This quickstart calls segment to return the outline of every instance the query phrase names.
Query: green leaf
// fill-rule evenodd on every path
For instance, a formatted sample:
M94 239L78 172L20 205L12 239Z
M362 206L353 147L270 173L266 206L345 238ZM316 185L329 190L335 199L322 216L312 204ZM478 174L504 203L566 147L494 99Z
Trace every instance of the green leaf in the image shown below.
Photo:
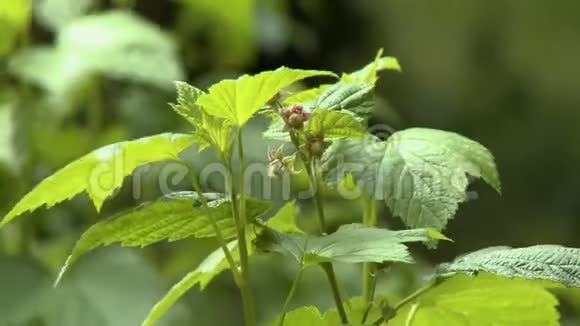
M320 96L311 106L315 108L321 108L331 110L348 110L362 115L370 113L374 107L373 93L374 91L374 85L367 83L356 83L339 81L338 83L332 85L324 92Z
M96 248L117 243L127 247L143 247L166 240L171 242L191 237L200 238L214 237L215 233L209 219L213 218L220 228L226 240L234 238L236 233L234 220L231 215L232 210L231 203L220 194L205 194L209 201L210 213L201 206L201 201L195 192L184 191L167 195L157 200L118 214L111 218L95 224L88 229L79 240L62 268L56 283L57 284L68 268L82 255ZM270 203L247 198L247 214L249 218L253 219L270 209Z
M216 150L221 157L227 160L231 156L232 146L233 144L231 135L232 127L226 120L214 117L207 114L196 102L199 97L204 92L184 82L176 82L177 92L178 90L177 104L171 104L173 109L195 127L195 141L200 147L200 151L210 146Z
M316 101L328 88L333 85L325 84L319 86L315 88L307 89L293 94L287 97L283 102L284 105L299 104L307 103Z
M439 273L443 274L464 273L476 273L480 271L484 271L511 278L516 277L531 279L538 279L554 281L571 287L580 287L580 249L553 245L538 245L524 248L493 247L473 252L457 259L451 263L442 265L439 269Z
M201 291L218 275L225 270L231 269L220 247L213 252L193 271L188 274L168 291L163 298L159 300L151 310L141 325L144 326L152 326L160 318L188 291L199 284ZM295 202L292 201L283 206L275 215L266 222L266 226L278 229L281 232L301 232L294 222L297 211ZM239 261L238 241L234 240L227 244L236 263L240 262ZM246 237L249 244L253 242L256 237L255 232L248 232ZM253 255L252 246L247 246L250 250L249 255Z
M365 129L352 113L345 111L332 111L321 109L316 109L313 114L306 128L307 132L317 135L324 135L324 140L331 140L343 138L350 138L363 137L368 134Z
M378 78L377 76L378 72L386 70L402 71L397 58L393 57L382 57L383 49L380 49L377 54L375 60L362 68L349 74L344 74L341 78L342 81L353 82L370 83L374 85Z
M208 93L200 96L197 103L203 107L206 112L213 116L225 119L238 127L242 126L273 97L281 90L295 82L309 77L318 76L335 76L332 72L325 71L292 69L285 67L281 67L276 70L262 72L256 75L245 75L235 80L229 79L223 80L209 88Z
M104 201L118 189L122 184L124 177L130 174L138 167L148 163L165 160L179 160L178 154L192 144L192 139L191 135L166 133L153 136L146 137L131 141L127 141L109 145L98 149L69 164L41 182L31 191L21 199L3 219L0 226L4 225L23 213L34 210L44 205L48 208L58 203L69 199L82 192L87 192L93 202L96 209L100 210Z
M30 18L31 4L31 0L11 0L9 1L4 1L0 8L0 32L0 57L6 55L14 46L17 38L22 32L24 34Z
M319 237L304 235L298 235L279 232L273 229L265 228L255 241L255 245L259 250L267 252L277 252L291 257L303 266L326 262L359 263L368 262L375 262L379 263L388 261L409 263L413 261L404 243L409 242L426 242L430 240L445 238L439 233L434 233L433 230L421 229L398 231L383 229L371 228L358 224L343 225L336 232L329 235Z
M538 326L560 325L558 321L559 316L556 307L558 303L555 297L540 285L528 280L516 279L507 279L489 274L483 273L475 277L461 274L445 280L440 284L433 287L401 307L394 318L388 322L387 326L427 325L432 326L467 326L471 325L486 326L511 326L515 325Z
M345 139L334 142L327 150L322 158L322 168L324 177L327 183L334 186L338 185L347 173L351 173L357 182L359 188L378 199L383 199L395 216L400 216L408 227L427 227L442 230L454 215L460 203L466 200L466 189L469 183L468 175L475 177L480 177L493 187L496 191L500 192L500 182L493 156L484 146L455 133L431 129L413 128L394 133L385 143L374 137L360 140L356 139Z
M129 12L121 11L111 11L84 17L76 20L62 29L58 36L58 48L65 53L72 59L80 60L86 70L100 73L113 77L151 84L165 88L171 87L171 82L182 79L184 75L178 59L175 43L169 36L158 27L140 17Z

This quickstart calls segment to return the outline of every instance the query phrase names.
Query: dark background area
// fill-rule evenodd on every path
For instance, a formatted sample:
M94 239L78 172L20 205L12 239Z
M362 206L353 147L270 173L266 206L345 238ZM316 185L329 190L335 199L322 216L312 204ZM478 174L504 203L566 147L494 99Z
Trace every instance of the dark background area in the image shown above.
M203 88L222 78L284 66L352 72L372 60L380 47L386 55L397 57L404 72L383 72L377 87L378 104L372 121L401 129L418 126L456 131L487 146L496 157L503 185L501 197L479 182L472 187L478 198L463 204L445 233L456 242L442 244L438 251L417 250L426 265L447 261L460 254L493 245L527 246L544 242L580 248L580 205L578 199L580 152L580 2L573 0L543 1L410 1L406 0L378 1L122 0L112 1L34 0L30 19L0 21L0 85L0 213L5 213L24 194L45 177L72 160L104 144L163 132L189 130L167 105L176 96L171 80L180 79ZM153 199L160 194L154 170L143 175L144 185L140 199L131 198L132 189L124 187L99 216L83 195L50 210L40 209L0 230L0 325L81 325L78 320L95 319L95 325L131 325L140 319L159 296L217 246L210 241L185 241L155 246L141 251L106 249L82 260L67 288L58 292L61 300L48 299L33 313L21 312L18 304L30 302L27 294L53 278L80 233L95 220L137 202ZM165 323L182 326L196 320L196 325L234 325L240 316L239 298L230 276L224 274L204 292L192 291ZM282 258L257 258L256 284L262 320L270 318L278 311L295 270ZM97 22L69 43L65 37L85 15L100 15L130 9L138 23ZM380 287L396 296L418 285L421 272L401 266ZM316 288L322 276L313 271L301 287L296 304L314 303L328 308L331 297ZM262 120L253 122L249 159L266 161L266 147L259 135L265 126ZM338 200L330 214L339 222L357 216L357 207L343 208ZM357 269L344 267L340 272L343 279L356 279ZM401 226L384 209L381 214L383 224ZM200 164L214 160L210 155L192 155L190 159ZM309 224L308 202L304 203L302 223ZM358 280L347 286L352 293L358 292ZM174 186L188 190L187 181ZM575 305L564 304L565 313ZM133 279L127 273L144 274Z

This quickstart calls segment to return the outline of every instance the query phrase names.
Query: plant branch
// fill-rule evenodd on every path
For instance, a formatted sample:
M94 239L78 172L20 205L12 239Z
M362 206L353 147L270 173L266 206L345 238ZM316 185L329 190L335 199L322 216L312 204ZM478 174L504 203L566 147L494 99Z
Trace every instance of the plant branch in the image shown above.
M235 281L239 286L241 275L237 265L229 249L226 241L221 230L218 225L208 204L207 198L204 196L195 171L191 170L192 174L192 183L193 187L201 201L204 208L207 212L207 217L216 235L216 238L229 264Z
M336 305L341 321L343 325L348 325L349 323L347 315L343 305L343 301L340 294L340 290L338 286L338 282L332 265L331 263L322 263L321 266L325 272L330 283L333 295Z
M296 291L299 283L301 279L303 273L303 269L301 268L299 272L297 274L291 286L291 288L285 300L284 306L283 306L280 318L277 325L279 326L283 326L284 324L288 309L291 302L294 297Z
M240 258L241 278L239 286L242 296L244 310L245 326L256 326L256 321L253 297L252 291L250 285L250 276L248 258L248 252L246 236L246 222L245 193L245 178L243 140L241 129L238 129L237 140L240 171L240 194L239 199L236 193L233 180L233 170L231 166L231 162L228 162L228 186L232 203L232 209L236 225L238 243Z
M363 263L362 286L362 294L368 311L372 305L377 281L377 265L374 263ZM363 199L364 210L363 219L363 224L370 227L375 227L377 224L377 209L375 201L373 200L371 196L364 196ZM364 323L366 316L365 316L362 322Z

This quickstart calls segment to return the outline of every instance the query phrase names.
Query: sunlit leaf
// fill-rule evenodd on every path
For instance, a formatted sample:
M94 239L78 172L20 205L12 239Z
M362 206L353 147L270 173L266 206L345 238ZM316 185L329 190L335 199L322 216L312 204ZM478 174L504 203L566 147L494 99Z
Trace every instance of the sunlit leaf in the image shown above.
M146 203L91 226L82 236L75 246L71 254L62 268L56 283L57 283L69 267L82 255L98 247L118 243L127 247L144 247L164 240L173 241L184 239L190 237L203 238L215 236L215 232L209 219L214 219L222 232L223 237L227 240L235 238L236 231L234 221L231 215L231 203L219 194L205 194L209 201L210 213L201 205L201 201L195 192L180 192L167 195L153 202ZM247 199L247 217L253 219L267 211L270 207L269 203L252 199Z
M3 219L0 226L9 222L18 216L28 211L32 211L44 205L48 208L58 203L69 199L83 192L88 193L96 209L100 210L105 200L121 186L124 178L140 166L152 162L167 160L179 160L178 154L193 143L191 136L184 134L171 134L167 133L109 145L98 149L69 164L41 182L31 191L21 199Z
M485 147L476 142L455 133L438 130L421 128L412 128L395 133L384 142L372 137L365 139L345 139L334 142L327 150L322 159L323 174L328 184L337 186L347 173L351 173L360 188L377 199L383 199L395 216L400 216L408 227L427 227L442 230L454 215L460 203L466 200L466 189L469 183L468 175L482 178L496 190L500 192L500 182L493 156Z
M200 96L197 103L203 107L208 114L218 117L226 119L236 126L242 126L259 110L282 89L299 80L315 76L334 76L333 73L326 71L293 69L285 67L281 67L276 70L262 72L256 75L245 75L235 80L229 79L223 80L209 88L208 93Z
M479 250L461 257L451 263L440 266L439 272L443 274L464 273L476 273L480 271L484 271L511 278L516 277L531 279L540 279L554 281L569 286L580 287L580 249L553 245L537 245L532 247L518 248L495 247Z
M352 113L341 111L333 111L321 109L316 109L313 113L311 119L308 124L306 129L309 133L317 135L324 135L324 140L330 140L344 138L352 138L363 137L368 134L365 129Z
M344 74L341 78L342 81L352 82L367 83L375 84L378 78L377 76L380 71L388 70L401 71L401 67L396 57L382 57L383 49L380 49L377 54L375 60L362 68L356 71L352 72L348 74Z
M176 87L178 92L177 103L171 105L173 109L195 127L195 132L194 137L195 141L200 147L200 151L210 146L216 150L223 158L227 159L231 154L233 144L231 134L232 130L232 126L225 120L208 115L201 106L196 103L199 96L203 94L202 91L184 82L176 82Z
M404 305L397 313L394 319L390 320L387 325L392 326L424 325L435 326L467 326L471 325L492 326L511 326L515 325L538 326L554 326L559 325L559 315L556 307L558 303L555 297L540 285L528 280L518 279L508 279L486 273L482 273L476 277L460 274L445 280Z
M266 227L256 240L255 245L259 250L267 252L277 252L289 256L304 266L325 262L359 263L368 262L375 262L379 263L388 261L409 263L413 261L404 243L409 242L425 242L436 239L446 239L440 233L427 229L419 229L399 231L394 231L385 229L371 228L358 224L343 225L334 233L320 237L284 233Z

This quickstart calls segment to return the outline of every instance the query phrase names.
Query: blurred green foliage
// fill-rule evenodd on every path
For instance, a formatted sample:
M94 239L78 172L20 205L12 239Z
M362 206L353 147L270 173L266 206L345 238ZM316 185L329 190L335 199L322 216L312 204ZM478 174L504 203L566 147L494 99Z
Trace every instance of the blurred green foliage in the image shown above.
M577 0L510 2L423 1L191 0L37 0L11 0L0 3L0 213L4 213L23 195L47 175L103 144L150 135L166 130L188 131L166 103L175 101L174 80L185 80L202 88L223 77L281 66L351 71L370 60L378 47L399 58L404 74L385 74L378 83L380 97L372 121L398 128L417 126L455 130L484 144L495 154L502 177L503 198L476 184L478 199L463 205L446 232L456 243L442 244L439 253L422 253L426 266L478 248L496 244L523 246L546 242L580 247L580 206L578 202L580 151L580 91L580 39L580 4ZM29 325L136 325L166 288L218 246L211 241L183 241L155 246L139 254L129 250L100 250L80 261L62 287L54 291L50 286L78 235L96 220L141 201L156 199L162 191L157 181L161 168L157 164L134 175L98 216L86 198L77 198L50 211L41 209L0 231L0 325ZM236 325L241 319L240 302L231 277L223 274L208 292L190 294L163 323L176 326L191 324L194 317L197 325ZM262 321L276 316L295 271L290 261L277 257L256 257L255 282ZM417 285L422 271L400 266L378 286L395 299L408 293ZM310 272L303 277L295 305L314 304L324 309L331 307L329 294L319 289L322 273ZM268 146L261 137L265 122L256 118L246 136L249 162L265 161ZM336 224L352 220L360 212L357 203L346 203L329 195L328 201L336 204L327 212ZM562 323L575 326L580 299L576 293L565 293ZM350 293L360 292L356 268L344 267L339 272ZM301 202L301 224L307 227L316 223L308 201ZM212 155L187 153L192 165L201 166L216 160ZM188 181L171 183L172 190L190 190ZM382 223L396 224L384 208ZM219 191L219 182L210 182L206 189ZM142 186L137 194L131 186L137 182Z

